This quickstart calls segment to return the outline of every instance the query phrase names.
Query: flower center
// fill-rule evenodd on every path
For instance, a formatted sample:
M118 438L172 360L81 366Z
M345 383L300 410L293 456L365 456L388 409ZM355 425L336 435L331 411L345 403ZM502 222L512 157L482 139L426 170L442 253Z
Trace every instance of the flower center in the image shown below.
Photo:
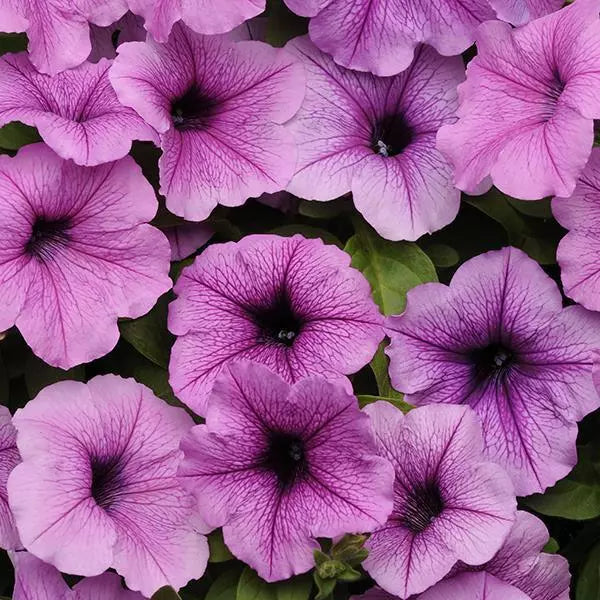
M201 92L197 85L193 84L184 94L172 102L170 113L175 128L180 131L197 130L205 129L208 125L217 104L216 102Z
M414 533L421 533L427 529L431 524L442 512L444 508L444 502L437 482L430 481L415 487L409 496L404 510L403 521L406 527Z
M548 88L548 95L552 101L557 102L565 88L566 84L557 66L553 70L553 77Z
M30 236L25 248L26 252L31 255L43 259L50 258L57 249L65 246L69 240L69 233L70 223L68 219L48 219L44 217L38 217L33 224Z
M502 345L497 343L493 343L483 348L475 350L471 353L471 357L477 378L486 379L490 377L494 377L501 376L507 373L514 361L514 354L508 349Z
M91 486L91 494L97 505L104 509L108 509L117 500L122 488L122 466L118 458L105 458L91 457L91 464L92 477Z
M385 157L393 157L403 152L410 144L413 140L414 136L414 132L402 114L388 115L377 121L373 127L371 138L371 149L376 153Z
M280 486L284 488L288 487L296 481L302 474L305 470L307 465L304 444L302 439L292 434L277 432L271 432L267 450L262 461L265 468L275 473L278 479Z
M289 300L286 295L281 295L271 307L254 311L254 319L261 331L261 342L272 343L273 342L287 346L292 346L296 338L300 334L302 327L302 323L299 317L294 313Z

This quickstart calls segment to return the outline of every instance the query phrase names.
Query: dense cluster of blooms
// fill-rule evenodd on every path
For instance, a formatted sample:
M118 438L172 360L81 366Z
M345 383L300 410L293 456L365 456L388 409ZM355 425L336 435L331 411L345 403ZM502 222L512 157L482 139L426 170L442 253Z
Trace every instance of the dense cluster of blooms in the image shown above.
M9 148L0 157L0 341L14 327L39 361L57 369L25 401L0 407L0 544L14 565L14 600L144 600L165 586L174 592L203 577L211 556L207 537L220 528L227 551L270 584L312 571L324 599L338 582L362 584L344 596L372 600L569 600L570 566L563 556L544 551L550 535L541 519L517 507L517 498L546 492L577 466L579 423L600 407L600 285L600 149L594 147L594 120L600 117L600 0L460 0L287 0L271 5L259 0L0 0L0 31L27 34L28 50L0 55L0 128L15 121L37 129L38 141ZM525 235L509 237L513 245L470 254L439 283L431 277L405 277L423 259L412 242L454 223L461 206L461 193L484 195L492 186L518 200L552 198L551 213L568 231L558 246L555 274L518 247ZM240 207L252 197L283 212L352 196L355 235L343 249L315 229L278 231L267 226L250 235L223 235L222 207ZM123 334L163 304L166 322L153 333L164 359L157 359L143 339L126 339L144 358L160 364L160 380L140 382L148 363L131 369L132 378L115 374ZM270 45L265 9L307 26L308 33ZM389 396L358 393L364 367L378 362ZM362 229L370 236L361 253L351 251ZM0 397L4 367L0 352Z

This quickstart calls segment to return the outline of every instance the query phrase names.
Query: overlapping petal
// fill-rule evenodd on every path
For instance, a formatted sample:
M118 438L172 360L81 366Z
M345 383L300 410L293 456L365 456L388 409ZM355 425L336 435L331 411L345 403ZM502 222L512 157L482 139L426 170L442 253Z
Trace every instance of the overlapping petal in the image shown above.
M124 577L129 588L150 597L160 587L170 585L177 589L203 574L208 555L206 539L194 530L193 500L179 485L175 472L180 459L179 441L192 426L192 420L183 410L169 406L140 384L114 376L99 376L87 383L62 382L46 388L15 415L14 422L18 432L18 445L23 461L10 475L8 487L10 502L24 546L32 553L63 571L86 576L99 575L111 566Z
M461 58L445 58L426 46L420 46L409 69L396 77L384 78L348 70L336 65L331 58L321 52L306 38L297 38L286 46L304 65L307 76L307 91L301 109L288 126L299 146L299 156L295 174L288 188L292 193L307 199L330 200L351 191L357 208L380 235L392 240L407 239L413 240L425 233L439 229L453 220L458 210L460 194L453 185L450 165L435 147L436 132L445 123L453 122L457 102L456 87L465 77Z
M199 414L205 414L209 394L215 378L224 365L239 359L247 359L264 364L291 383L309 375L322 374L334 379L355 372L369 362L383 337L382 318L370 295L369 284L360 272L350 267L350 257L336 247L324 244L321 240L304 238L298 235L288 238L271 235L247 236L239 243L211 244L180 276L175 287L178 298L169 307L169 330L178 337L172 351L169 370L171 384L177 396Z
M16 445L16 431L13 427L9 410L5 406L0 406L0 548L12 550L20 547L20 541L12 513L9 506L6 488L8 477L13 468L17 465L20 460L19 454Z
M517 588L498 579L486 572L479 573L466 573L438 584L420 596L419 600L461 600L465 599L474 600L531 600L528 596Z

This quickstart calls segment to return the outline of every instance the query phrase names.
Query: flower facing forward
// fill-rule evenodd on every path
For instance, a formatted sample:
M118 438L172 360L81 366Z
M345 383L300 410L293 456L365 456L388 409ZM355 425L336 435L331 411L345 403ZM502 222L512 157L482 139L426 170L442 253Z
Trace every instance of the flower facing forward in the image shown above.
M119 577L113 573L106 573L93 577L83 579L70 589L57 569L51 565L26 552L12 553L11 557L15 568L15 586L12 600L144 600L141 594L124 589L121 584Z
M109 76L121 103L134 109L160 134L160 143L163 153L159 162L161 191L166 197L169 210L189 220L204 220L218 203L233 207L243 204L247 198L282 190L291 179L296 161L296 149L291 136L282 125L296 113L304 93L302 66L288 53L257 41L234 42L231 36L202 36L181 25L176 25L164 45L151 40L121 44Z
M207 540L194 529L193 499L182 489L175 475L180 457L179 442L194 423L184 410L168 405L134 380L109 375L95 377L86 384L72 381L57 383L46 388L14 416L13 422L18 432L18 446L23 462L12 471L8 484L9 499L24 548L64 572L86 576L97 576L112 567L123 576L128 587L149 597L161 587L169 585L177 589L203 574L208 556Z
M119 337L117 317L138 317L149 311L159 297L172 286L168 275L170 252L169 243L161 232L146 223L156 214L157 203L153 190L131 157L92 168L83 168L60 158L42 143L23 147L14 158L0 156L0 227L3 232L0 247L0 331L16 325L32 350L46 362L65 369L97 358L111 351Z
M314 567L313 551L319 547L316 538L337 536L349 532L370 531L384 522L392 507L392 467L386 460L377 456L366 416L360 412L355 398L342 386L319 377L311 377L290 385L261 365L242 361L228 367L217 380L209 404L205 425L195 426L182 443L184 457L179 472L184 484L196 497L202 518L211 527L223 526L223 535L228 548L241 560L249 564L266 581L283 580Z
M289 238L272 235L252 235L236 243L214 244L205 249L192 265L184 270L175 287L178 298L170 304L168 324L170 331L178 337L173 348L169 367L171 384L178 397L200 415L205 415L207 399L217 374L226 364L239 359L246 359L265 364L291 383L311 374L321 374L335 379L356 372L370 361L383 337L382 318L371 297L369 284L360 272L350 267L350 256L336 247L297 235Z
M471 405L482 421L487 456L502 464L512 476L518 496L540 492L566 475L576 463L577 420L599 407L599 398L592 381L593 350L600 347L600 317L578 306L563 308L561 294L556 284L535 261L517 248L506 248L478 256L464 263L456 272L449 286L435 283L421 285L408 292L406 312L388 320L391 343L389 349L391 378L395 388L406 393L406 401L412 404L446 403Z
M514 521L516 503L510 479L502 468L484 458L481 429L475 413L469 407L431 406L416 409L405 415L391 404L380 401L363 409L370 416L379 454L391 462L395 469L394 508L387 522L373 533L365 545L370 554L362 565L382 589L403 598L422 592L443 578L458 560L471 565L481 565L492 558L502 545Z
M597 68L600 57L600 0L576 0L572 5L516 29L498 21L485 22L477 31L477 56L469 62L466 82L459 87L460 104L457 123L444 126L438 134L438 147L454 165L456 186L469 193L478 193L493 184L508 195L527 200L539 199L549 195L569 196L590 155L594 138L593 120L600 117L600 73Z
M0 89L0 126L13 121L20 121L37 128L44 141L62 158L74 160L77 164L91 166L120 159L128 153L134 139L153 140L157 135L132 109L122 106L118 100L108 78L108 71L112 61L104 60L95 65L87 62L77 68L52 76L40 74L31 63L27 53L7 54L0 58L0 79L3 83Z
M300 197L324 201L334 199L351 191L356 207L381 236L393 240L415 240L423 234L437 230L451 222L459 211L460 192L453 186L451 166L435 147L436 132L445 123L454 122L457 103L456 85L464 79L464 66L461 57L443 57L431 48L420 45L410 69L397 76L384 78L348 70L335 64L331 58L317 49L308 38L296 38L285 47L304 64L307 78L307 90L300 111L288 125L300 149L295 174L287 190Z

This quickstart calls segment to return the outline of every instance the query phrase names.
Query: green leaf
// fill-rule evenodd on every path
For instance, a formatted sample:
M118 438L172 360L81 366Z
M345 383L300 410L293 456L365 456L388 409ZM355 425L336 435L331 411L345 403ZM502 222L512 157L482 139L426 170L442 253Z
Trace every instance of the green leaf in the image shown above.
M324 579L315 571L313 575L315 583L318 589L318 593L314 600L325 600L329 598L333 592L335 588L337 583L337 579Z
M1 128L0 129L0 148L7 150L17 150L23 146L41 141L41 139L36 129L16 121L8 124Z
M254 570L246 567L242 573L238 583L236 600L277 600L275 585L267 583L260 578Z
M441 243L431 243L423 245L423 249L436 267L447 268L453 267L455 265L460 261L459 253L449 245Z
M25 382L28 394L32 398L36 396L43 388L56 382L68 380L85 381L85 365L80 365L68 370L63 370L49 365L34 355L32 353L27 359L25 366Z
M224 541L222 530L218 529L210 534L208 537L209 550L210 550L209 562L216 563L226 562L234 558L234 557L227 547Z
M392 387L389 375L389 360L384 350L388 342L384 341L380 345L370 364L376 380L379 396L394 399L401 400L403 399L403 395Z
M543 494L535 494L525 499L525 503L534 510L544 515L576 520L592 519L600 516L600 447L589 444L579 448L578 462L574 470L567 476Z
M211 586L204 600L236 600L238 583L240 576L238 568L232 568L221 574Z
M548 541L545 545L543 549L543 552L551 554L553 554L557 553L560 548L558 543L557 540L552 537L550 537Z
M508 201L516 210L525 215L537 218L546 218L550 219L553 218L551 207L551 199L548 198L536 201L525 201L507 197Z
M152 597L151 600L181 600L181 598L175 590L169 586L164 586L157 591Z
M308 30L308 19L303 18L296 15L291 11L287 7L281 0L271 0L268 5L268 17L265 36L265 41L271 45L277 47L282 47L291 39L297 36L306 34Z
M311 218L325 220L335 218L352 208L352 205L349 198L342 197L328 202L302 200L299 205L298 210L299 214Z
M389 403L402 410L402 412L406 413L413 409L414 407L404 401L400 398L388 397L377 396L369 395L359 395L357 397L360 407L362 408L367 405L378 401L384 401ZM399 392L398 394L402 396Z
M167 330L168 294L164 294L151 311L138 319L120 322L119 326L122 337L126 340L142 355L157 365L164 368L168 367L171 346L173 342L173 337Z
M310 574L304 574L276 584L275 590L276 592L276 600L308 600L313 586L313 580Z
M585 561L577 582L575 600L600 600L600 542L592 550Z
M17 52L21 52L27 50L27 46L28 40L26 35L22 33L2 33L0 36L0 55L10 52L14 53Z
M296 234L300 234L307 238L316 238L321 239L326 243L338 246L343 249L343 245L340 240L327 230L311 226L298 223L277 227L271 230L271 233L288 237Z
M352 257L352 265L363 273L371 285L373 292L373 298L385 315L399 314L405 309L407 291L419 284L438 280L435 268L429 257L413 242L390 242L379 237L373 229L362 221L356 220L356 234L348 240L345 249Z

